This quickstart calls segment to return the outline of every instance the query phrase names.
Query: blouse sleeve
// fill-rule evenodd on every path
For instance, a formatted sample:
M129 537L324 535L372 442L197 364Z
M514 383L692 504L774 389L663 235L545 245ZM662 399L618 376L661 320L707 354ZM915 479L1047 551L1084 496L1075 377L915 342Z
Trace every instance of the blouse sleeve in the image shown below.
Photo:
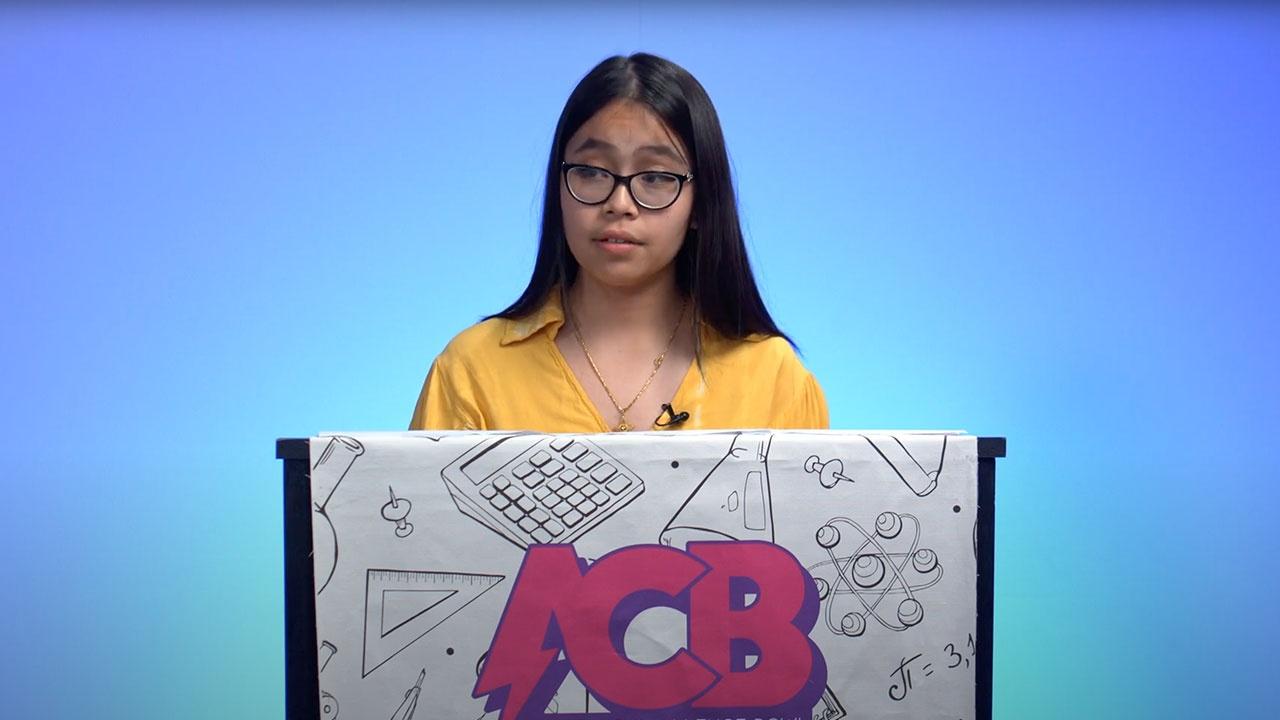
M797 394L778 427L786 429L828 429L830 425L828 409L824 394L815 377L806 371Z
M486 430L482 415L477 408L474 394L468 384L465 369L454 366L442 354L431 366L416 404L409 427L410 430Z

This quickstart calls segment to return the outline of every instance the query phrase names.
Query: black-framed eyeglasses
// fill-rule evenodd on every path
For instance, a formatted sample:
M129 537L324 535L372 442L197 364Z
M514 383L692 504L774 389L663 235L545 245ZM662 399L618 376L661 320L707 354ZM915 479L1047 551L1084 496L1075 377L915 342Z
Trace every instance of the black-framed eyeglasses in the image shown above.
M678 198L685 184L692 181L693 175L659 171L645 171L624 176L596 166L563 162L562 169L568 191L578 201L587 205L598 205L604 203L614 192L619 184L625 185L632 198L639 206L651 210L660 210L671 206Z

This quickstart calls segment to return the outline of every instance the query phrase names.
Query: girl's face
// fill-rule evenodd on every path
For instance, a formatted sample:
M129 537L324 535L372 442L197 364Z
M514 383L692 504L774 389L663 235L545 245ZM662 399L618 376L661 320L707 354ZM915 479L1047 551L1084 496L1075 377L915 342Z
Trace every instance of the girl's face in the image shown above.
M621 182L602 204L586 205L570 194L563 171L560 176L560 202L567 243L582 272L595 282L617 289L638 288L674 274L674 261L688 229L693 203L693 183L685 183L673 205L656 211L641 206ZM619 100L608 104L582 125L567 143L564 159L566 163L589 165L623 176L653 170L684 175L692 173L685 147L650 109L634 101ZM641 184L649 182L652 189L663 178L643 175L633 179L633 187L642 194ZM611 183L609 176L587 170L587 174Z

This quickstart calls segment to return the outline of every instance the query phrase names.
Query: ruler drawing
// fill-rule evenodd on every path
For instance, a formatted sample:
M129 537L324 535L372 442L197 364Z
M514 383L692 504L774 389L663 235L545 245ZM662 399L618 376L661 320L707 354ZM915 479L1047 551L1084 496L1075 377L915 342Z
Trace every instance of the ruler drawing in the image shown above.
M369 569L366 575L366 586L362 677L366 677L376 669L498 584L506 576L475 573Z

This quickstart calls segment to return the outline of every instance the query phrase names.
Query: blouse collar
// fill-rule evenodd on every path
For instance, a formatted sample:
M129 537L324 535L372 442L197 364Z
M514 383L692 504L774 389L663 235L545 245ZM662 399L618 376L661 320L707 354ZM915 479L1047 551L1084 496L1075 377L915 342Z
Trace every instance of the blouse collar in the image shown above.
M500 345L504 346L523 341L534 335L545 328L550 328L550 336L554 339L559 329L564 323L564 316L559 288L555 286L548 294L542 305L536 310L530 314L518 319L508 320L507 326L500 341Z

